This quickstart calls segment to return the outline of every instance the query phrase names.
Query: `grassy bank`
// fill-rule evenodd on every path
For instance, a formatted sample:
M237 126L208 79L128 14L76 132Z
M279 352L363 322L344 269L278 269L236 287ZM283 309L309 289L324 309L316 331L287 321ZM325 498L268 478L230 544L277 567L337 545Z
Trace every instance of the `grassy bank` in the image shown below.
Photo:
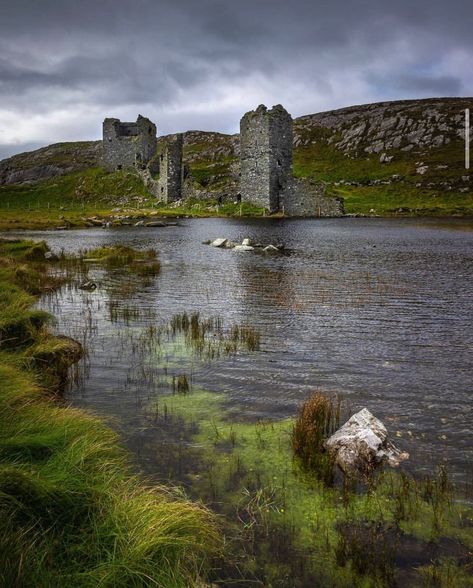
M86 227L98 224L97 219L109 221L114 225L133 224L141 219L192 217L257 217L266 215L264 210L249 203L226 203L218 204L217 200L188 200L178 205L158 204L135 174L123 171L108 173L99 167L35 183L0 186L0 230ZM300 177L313 178L327 182L328 194L345 198L345 211L350 214L389 216L436 216L469 215L473 213L473 197L471 192L463 193L456 187L449 191L427 186L430 180L437 183L443 179L439 176L426 178L423 187L415 186L420 180L410 168L411 164L404 159L382 166L373 158L364 160L351 160L334 150L328 155L319 144L307 148L301 148L295 152L294 173ZM402 181L382 184L396 174L404 176ZM381 182L376 185L364 185L369 181ZM435 162L430 162L431 167L435 169Z
M116 434L99 419L80 411L59 405L52 393L60 388L65 369L80 356L80 347L71 340L51 336L48 332L49 315L34 309L35 295L45 288L52 289L61 283L62 277L50 277L44 254L47 249L45 244L18 242L0 242L0 586L46 587L91 586L193 586L204 571L206 558L217 546L217 532L211 517L203 507L187 501L166 488L149 488L137 477L131 474L126 453L120 446ZM104 257L111 258L109 250Z

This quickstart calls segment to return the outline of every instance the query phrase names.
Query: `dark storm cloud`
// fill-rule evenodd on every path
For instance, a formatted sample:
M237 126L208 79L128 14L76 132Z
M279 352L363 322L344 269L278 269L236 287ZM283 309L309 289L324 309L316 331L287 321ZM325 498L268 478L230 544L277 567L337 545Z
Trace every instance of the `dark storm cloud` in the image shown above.
M161 133L197 128L236 132L240 114L264 101L271 104L281 102L295 115L362 102L436 95L472 95L473 83L469 74L473 53L471 27L473 8L471 1L461 0L440 3L429 0L352 0L239 0L14 0L0 0L0 154L19 151L26 145L99 136L101 119L107 115L135 119L138 111L155 119Z

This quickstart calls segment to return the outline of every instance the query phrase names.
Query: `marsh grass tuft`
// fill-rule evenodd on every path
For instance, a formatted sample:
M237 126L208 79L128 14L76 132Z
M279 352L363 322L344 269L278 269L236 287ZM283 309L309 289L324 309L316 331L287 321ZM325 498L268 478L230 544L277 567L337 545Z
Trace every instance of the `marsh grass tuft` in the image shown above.
M186 374L181 374L177 376L173 376L172 381L172 387L173 393L182 394L186 394L190 392L191 388L190 383L188 378Z
M340 400L335 402L322 393L316 392L302 406L294 424L292 434L292 445L294 453L300 460L304 468L315 472L328 483L332 481L334 461L332 456L325 450L324 441L339 428L340 414Z
M184 335L186 346L202 359L212 360L217 359L224 355L234 355L242 348L252 352L260 349L260 332L252 326L235 324L226 330L223 319L219 316L202 319L199 313L188 314L184 312L173 316L169 323L169 334L173 337Z

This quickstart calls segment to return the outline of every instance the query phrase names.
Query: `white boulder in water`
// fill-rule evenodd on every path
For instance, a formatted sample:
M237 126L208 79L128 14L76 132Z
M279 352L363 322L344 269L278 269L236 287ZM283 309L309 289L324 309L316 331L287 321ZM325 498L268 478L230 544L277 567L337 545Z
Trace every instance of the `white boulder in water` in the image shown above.
M280 251L277 247L271 244L263 248L263 252L267 254L270 254L279 253Z
M225 247L226 243L227 243L227 239L223 238L218 238L211 242L211 244L212 246L220 248Z
M409 457L408 453L400 451L388 438L387 430L383 423L368 410L364 408L355 414L325 442L326 448L334 454L336 463L346 473L352 473L356 471L363 473L368 473L381 464L386 463L393 467L398 466L401 462Z

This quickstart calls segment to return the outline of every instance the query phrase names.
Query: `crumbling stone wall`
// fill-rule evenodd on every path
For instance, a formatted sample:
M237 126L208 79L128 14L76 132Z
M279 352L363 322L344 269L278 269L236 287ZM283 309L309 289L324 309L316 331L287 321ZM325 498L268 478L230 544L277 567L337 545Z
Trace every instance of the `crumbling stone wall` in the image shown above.
M156 136L157 132L156 126L148 119L139 115L136 122L122 122L118 119L112 118L106 118L103 123L103 163L105 168L111 171L119 169L142 168L148 163L156 151L157 145L157 140Z
M312 182L309 180L301 178L290 178L287 183L282 195L281 200L282 205L281 210L286 216L303 217L338 217L344 215L344 207L342 198L326 196L325 184L318 182Z
M181 199L183 176L182 154L183 152L183 134L179 134L168 137L159 157L159 199L166 203L175 201Z
M260 105L255 111L250 111L243 116L240 123L241 199L266 208L271 212L279 211L281 207L281 193L291 175L292 165L292 116L280 105L276 105L270 111L264 105Z

